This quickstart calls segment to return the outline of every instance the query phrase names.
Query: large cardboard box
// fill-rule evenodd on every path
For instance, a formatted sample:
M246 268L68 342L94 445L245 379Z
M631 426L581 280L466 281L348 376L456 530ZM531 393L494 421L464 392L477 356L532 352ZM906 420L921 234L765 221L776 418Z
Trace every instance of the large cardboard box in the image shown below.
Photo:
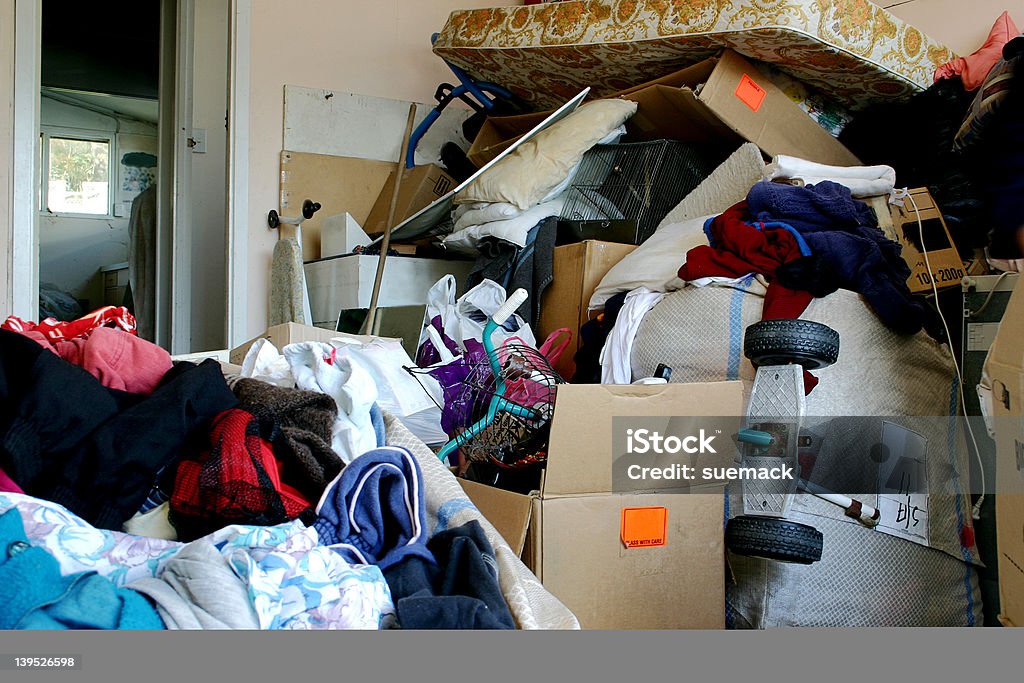
M1020 343L1024 335L1024 288L1018 284L1009 302L985 365L993 393L993 414L996 437L997 460L996 467L996 519L999 560L998 569L1000 588L1000 619L1005 625L1024 626L1024 344Z
M539 339L543 339L557 328L569 328L573 334L573 340L560 357L555 365L555 370L564 378L571 379L575 371L574 356L580 345L579 329L589 318L588 306L590 298L602 279L609 270L637 246L593 240L554 248L553 267L553 282L543 295L541 314L537 329Z
M395 210L394 221L395 225L427 206L453 189L458 183L439 166L432 164L426 164L409 169L402 168L402 181ZM367 235L376 236L384 233L394 189L395 173L392 171L365 221L363 228Z
M694 143L714 142L733 149L745 140L755 143L768 155L787 154L830 165L858 165L860 161L769 80L751 63L733 51L727 50L720 55L664 77L609 96L626 98L638 102L638 111L627 123L627 141L671 139ZM539 113L521 116L487 119L468 156L478 165L491 159L538 122Z
M547 467L540 491L531 497L503 492L521 505L532 498L532 513L516 512L521 525L528 526L523 558L549 591L573 611L585 629L714 629L724 627L725 578L723 521L724 497L719 487L704 493L613 493L612 480L614 416L739 415L742 408L742 385L738 381L702 384L634 385L560 385L552 420ZM627 547L623 540L623 516L650 512L663 520L663 545ZM479 496L479 487L466 487L467 493L486 517L501 520L507 529L509 505L492 496Z
M914 203L905 197L902 205L893 204L891 209L892 227L891 237L902 244L902 256L911 269L911 275L906 282L912 293L932 292L932 280L938 289L959 286L966 272L958 252L954 245L940 210L926 188L915 188L908 191ZM922 227L924 232L924 244L921 240ZM928 259L927 264L923 255L926 250ZM922 225L918 225L918 211Z

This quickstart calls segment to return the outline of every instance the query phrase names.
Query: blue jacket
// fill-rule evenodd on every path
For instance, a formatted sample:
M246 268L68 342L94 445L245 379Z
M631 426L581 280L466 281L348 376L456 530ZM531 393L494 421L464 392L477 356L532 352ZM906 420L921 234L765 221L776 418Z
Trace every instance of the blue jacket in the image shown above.
M26 535L20 514L15 507L0 516L0 629L42 629L53 630L76 629L162 630L164 624L155 609L144 596L132 590L115 587L110 581L94 572L84 572L67 576L61 576L59 563L47 550L31 545Z
M351 564L377 564L382 570L409 556L419 556L434 565L434 558L426 546L428 535L425 522L424 486L420 469L410 452L403 448L385 446L360 455L347 465L335 481L328 487L317 508L318 517L314 525L322 545L330 546Z
M885 325L900 334L916 334L930 319L925 305L913 297L906 283L912 272L901 256L901 245L887 238L877 226L877 219L868 205L853 198L849 189L834 182L824 181L804 188L769 182L757 182L747 196L749 213L754 220L786 222L803 236L812 253L813 266L803 263L804 259L793 261L776 272L776 277L787 287L808 291L817 296L841 288L860 293Z

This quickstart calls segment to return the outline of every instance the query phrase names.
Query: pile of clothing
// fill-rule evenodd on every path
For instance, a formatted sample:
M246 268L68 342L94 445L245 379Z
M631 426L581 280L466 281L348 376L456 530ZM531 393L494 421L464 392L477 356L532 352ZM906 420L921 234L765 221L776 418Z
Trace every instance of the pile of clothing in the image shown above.
M938 335L931 309L911 295L906 283L911 271L901 256L901 246L884 235L871 208L853 197L849 187L827 180L811 185L799 186L770 182L756 182L746 199L706 222L705 229L709 244L691 248L677 276L685 282L698 282L708 278L730 280L755 274L764 276L769 282L763 309L763 319L798 318L813 298L826 296L841 288L860 293L879 319L890 329L901 335L913 335L923 328ZM815 386L815 378L806 376L808 392Z
M515 628L498 583L494 550L476 521L429 536L423 497L425 485L418 463L406 449L387 446L375 381L351 358L328 345L290 345L280 355L258 343L241 375L227 375L217 361L173 362L165 350L136 336L134 317L124 308L107 308L66 324L51 319L37 325L11 317L0 329L0 599L0 628L142 629Z

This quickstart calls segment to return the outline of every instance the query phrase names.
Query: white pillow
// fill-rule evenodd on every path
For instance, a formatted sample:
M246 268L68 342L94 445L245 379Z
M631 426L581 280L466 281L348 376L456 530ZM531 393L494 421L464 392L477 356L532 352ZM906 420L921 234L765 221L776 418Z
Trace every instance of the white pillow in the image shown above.
M682 288L684 282L678 278L677 273L686 260L686 254L692 247L709 244L704 229L705 220L714 216L705 216L660 226L654 234L636 249L628 254L608 271L591 297L589 305L590 310L603 308L607 300L619 292L628 292L643 286L655 292L664 292Z
M517 216L505 220L493 221L479 225L470 226L446 236L442 241L444 247L464 254L477 254L480 240L489 237L501 239L525 248L528 232L547 217L560 215L564 205L564 197L559 197L553 200L540 204Z
M458 208L452 213L455 220L454 227L456 231L475 225L480 225L488 222L512 218L523 213L522 209L507 203L480 203L460 205L460 208L473 207L460 212Z
M586 103L570 115L541 132L494 165L455 196L454 201L458 204L477 202L506 202L525 210L536 205L568 177L585 152L619 127L636 112L637 102L617 99L604 99Z

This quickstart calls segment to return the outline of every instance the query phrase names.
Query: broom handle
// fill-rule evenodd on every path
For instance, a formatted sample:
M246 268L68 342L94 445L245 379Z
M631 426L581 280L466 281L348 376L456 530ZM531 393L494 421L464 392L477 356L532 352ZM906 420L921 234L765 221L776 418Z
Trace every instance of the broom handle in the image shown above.
M363 327L363 334L371 334L374 327L379 297L390 240L399 196L404 168L404 162L408 149L409 139L415 123L416 105L411 103L409 111L406 128L402 142L398 165L396 166L395 179L384 235L381 245L369 309Z

